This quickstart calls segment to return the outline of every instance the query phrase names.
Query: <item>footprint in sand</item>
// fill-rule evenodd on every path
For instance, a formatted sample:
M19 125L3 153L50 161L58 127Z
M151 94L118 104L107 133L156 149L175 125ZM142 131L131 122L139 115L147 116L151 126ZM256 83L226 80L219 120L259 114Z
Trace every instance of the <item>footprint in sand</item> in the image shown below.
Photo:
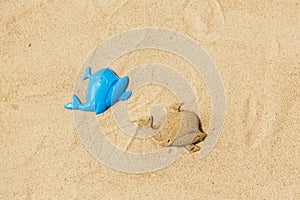
M217 39L221 30L223 29L224 25L224 18L219 5L217 1L213 0L205 1L190 0L185 6L184 11L184 17L183 19L187 30L187 34L188 34L195 39L204 42L212 42Z

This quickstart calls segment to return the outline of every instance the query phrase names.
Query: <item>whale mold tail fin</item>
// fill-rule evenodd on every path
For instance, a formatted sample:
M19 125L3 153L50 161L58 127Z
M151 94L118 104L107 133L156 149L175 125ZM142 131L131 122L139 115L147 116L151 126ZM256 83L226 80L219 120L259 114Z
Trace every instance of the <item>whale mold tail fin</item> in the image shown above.
M81 103L79 99L76 95L73 95L72 97L72 101L70 102L71 103L65 104L64 108L71 110L76 110L80 107L79 106Z
M91 67L87 67L86 70L86 72L84 76L83 75L83 80L85 80L91 77Z

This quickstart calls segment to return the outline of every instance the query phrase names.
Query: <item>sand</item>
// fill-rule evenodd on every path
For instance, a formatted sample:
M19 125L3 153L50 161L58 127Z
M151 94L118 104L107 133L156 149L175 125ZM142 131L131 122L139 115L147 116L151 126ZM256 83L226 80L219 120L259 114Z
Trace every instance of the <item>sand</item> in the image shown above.
M300 8L299 1L225 1L221 0L193 1L109 1L91 0L86 2L78 0L64 1L40 0L42 1L0 1L0 52L1 56L0 103L0 199L185 199L300 199L299 187L300 135ZM85 59L94 48L110 37L119 33L141 27L158 27L173 30L188 35L206 50L216 65L224 82L226 98L226 115L224 127L220 139L211 153L203 159L198 159L198 153L186 153L173 164L159 171L139 175L123 173L100 164L86 149L80 141L74 124L73 111L65 110L62 105L69 102L74 88L76 75ZM199 99L198 105L204 130L208 128L211 116L210 99L205 83L201 78L195 77L190 65L181 58L166 52L155 50L144 50L130 53L116 60L110 67L122 75L126 74L126 70L147 63L162 63L180 71L192 86ZM171 104L176 102L176 98L163 88L156 88L150 85L140 90L129 100L130 112L134 120L147 117L147 112L153 101ZM105 115L98 117L100 125ZM106 115L109 124L109 110Z

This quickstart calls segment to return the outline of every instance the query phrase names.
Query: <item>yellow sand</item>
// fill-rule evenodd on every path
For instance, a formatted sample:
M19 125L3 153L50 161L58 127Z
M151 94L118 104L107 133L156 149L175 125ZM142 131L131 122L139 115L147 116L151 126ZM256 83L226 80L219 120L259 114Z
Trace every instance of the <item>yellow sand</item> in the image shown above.
M299 187L300 179L300 136L300 6L298 0L262 1L228 1L224 0L190 1L121 1L91 0L86 2L81 0L63 1L42 0L38 1L15 1L0 1L0 89L0 199L190 199L300 199ZM199 160L197 154L185 154L173 164L157 172L140 175L126 174L111 169L99 163L91 156L80 142L74 125L73 112L64 109L63 105L70 101L76 75L82 63L92 49L113 35L138 27L161 27L181 32L193 38L209 53L219 70L224 82L227 103L225 125L220 139L215 148L206 158ZM198 104L204 129L207 130L210 119L210 109L209 94L201 77L195 77L190 66L183 59L169 53L156 50L144 50L125 55L110 66L122 75L129 69L144 63L162 63L182 72L189 81L200 100ZM130 111L135 119L146 117L152 101L156 99L170 104L176 102L176 98L162 88L154 91L150 90L141 90L138 95L129 101ZM138 103L146 101L142 108ZM163 97L159 100L156 95Z

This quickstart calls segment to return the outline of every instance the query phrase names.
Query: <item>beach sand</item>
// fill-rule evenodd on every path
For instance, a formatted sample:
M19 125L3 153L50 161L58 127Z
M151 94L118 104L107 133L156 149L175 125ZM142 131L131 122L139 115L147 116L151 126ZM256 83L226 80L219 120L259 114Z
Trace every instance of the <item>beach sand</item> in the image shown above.
M13 1L0 1L0 86L0 153L0 199L260 199L300 199L299 185L300 181L300 55L300 6L298 0L263 1L189 0L175 1L122 1L90 0L86 2L78 0L68 1L43 0L37 1ZM94 48L112 36L123 32L142 27L157 27L177 31L194 39L209 55L214 62L223 80L226 98L226 117L221 137L212 152L202 159L198 159L198 154L185 152L176 162L165 168L158 171L139 175L123 173L101 164L88 152L79 139L74 123L73 112L63 108L64 104L70 101L73 91L76 77L81 65ZM167 52L152 49L132 52L116 60L110 67L122 76L126 74L126 70L148 63L163 63L182 73L199 99L198 103L203 130L207 131L211 118L210 96L205 83L201 77L194 75L192 66L182 58ZM167 106L177 102L176 97L165 88L155 85L149 85L136 91L128 101L131 115L134 120L147 119L148 110L154 102ZM118 132L110 116L111 108L105 113L98 117L100 125L113 133L110 137L122 146L122 141L126 142L127 137L112 137ZM146 151L157 146L150 142L136 144L134 151Z

